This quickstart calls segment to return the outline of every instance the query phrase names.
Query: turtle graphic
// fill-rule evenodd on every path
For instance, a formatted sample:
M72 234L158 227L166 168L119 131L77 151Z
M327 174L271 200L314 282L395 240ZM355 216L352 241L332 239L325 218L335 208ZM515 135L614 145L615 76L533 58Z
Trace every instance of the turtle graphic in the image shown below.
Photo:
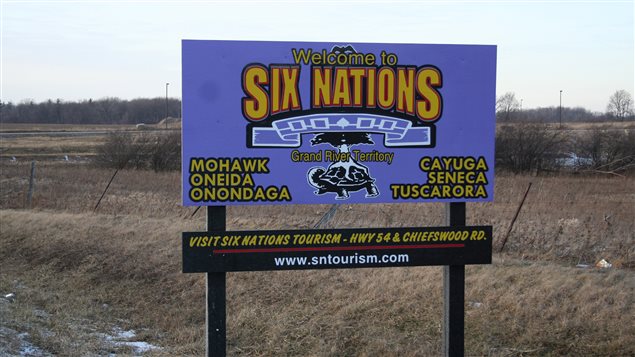
M369 169L365 166L357 162L350 153L351 146L359 144L374 144L369 134L361 132L330 132L316 134L311 141L312 145L327 143L338 149L339 154L348 154L345 160L333 162L327 168L319 167L314 167L309 170L307 174L307 178L310 185L316 188L315 194L319 195L327 193L336 193L336 199L345 199L349 198L349 192L358 191L364 189L366 190L366 197L374 197L379 195L379 191L374 183L375 179L370 176Z

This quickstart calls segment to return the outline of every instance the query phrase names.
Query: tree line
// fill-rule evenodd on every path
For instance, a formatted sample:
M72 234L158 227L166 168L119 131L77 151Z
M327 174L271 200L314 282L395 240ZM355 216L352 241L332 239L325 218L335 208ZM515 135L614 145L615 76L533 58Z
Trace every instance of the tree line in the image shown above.
M28 99L15 104L11 102L0 102L0 123L39 123L62 124L137 124L141 123L152 124L163 120L166 116L166 106L168 117L181 117L181 100L169 97L166 104L166 98L141 98L129 100L124 100L113 97L94 100L92 99L77 101L49 100L38 103Z
M631 94L625 90L618 90L608 99L608 103L606 108L606 112L593 112L581 107L561 107L557 106L526 109L522 109L522 100L519 101L514 92L508 92L498 97L496 104L496 116L498 122L535 122L548 123L571 122L590 122L615 121L635 120L635 112L633 106L633 100Z
M95 100L91 99L78 101L49 100L37 103L29 99L16 103L0 101L0 123L46 123L69 124L137 124L141 123L152 124L163 120L166 116L166 99L161 97L155 98L141 98L129 100L124 100L114 97L110 97ZM609 99L605 113L592 112L582 107L544 107L528 109L522 109L522 102L517 99L515 93L508 92L498 97L496 104L496 114L498 122L538 122L547 123L570 122L597 122L613 120L635 120L632 95L624 90L618 90ZM167 117L181 117L181 101L175 98L167 98Z
M591 172L616 175L635 174L635 130L618 130L608 125L595 126L588 130L577 131L559 130L557 126L532 123L519 122L500 126L496 133L496 170L507 170L517 173L523 172L556 171Z

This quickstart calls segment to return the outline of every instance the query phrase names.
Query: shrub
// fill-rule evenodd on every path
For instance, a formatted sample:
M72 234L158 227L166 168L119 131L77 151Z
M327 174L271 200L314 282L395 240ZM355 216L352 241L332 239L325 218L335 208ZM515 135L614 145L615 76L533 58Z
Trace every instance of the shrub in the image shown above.
M179 132L171 132L167 134L158 135L153 145L150 145L149 156L150 166L155 172L157 171L180 170L181 140Z
M576 155L587 159L587 164L579 166L602 171L613 172L632 171L635 167L635 132L631 130L611 130L606 127L601 127L589 131L583 135L576 141L574 149Z
M564 145L564 136L561 131L552 129L543 124L517 123L500 127L496 136L496 163L497 167L511 170L515 173L548 169L558 166L557 161L559 150Z
M110 133L103 145L97 148L97 153L94 161L100 166L119 169L126 167L136 166L137 162L138 162L139 150L141 146L137 139L132 134L125 132L119 132L115 131Z
M111 132L104 144L98 148L95 161L99 166L120 169L124 168L147 169L152 169L158 171L176 170L180 169L180 132L158 133L149 132L145 133L120 132Z

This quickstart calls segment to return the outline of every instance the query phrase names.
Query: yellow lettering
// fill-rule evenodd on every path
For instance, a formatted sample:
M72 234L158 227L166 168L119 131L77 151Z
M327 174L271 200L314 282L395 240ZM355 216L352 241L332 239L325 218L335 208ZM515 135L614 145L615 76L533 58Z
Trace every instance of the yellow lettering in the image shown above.
M242 105L243 115L248 119L252 121L259 121L267 117L269 110L269 98L267 92L262 86L268 83L268 73L266 68L261 65L252 65L244 70L243 77L243 90L248 96L242 99Z
M442 105L440 93L435 89L442 86L442 80L440 71L435 68L426 67L418 70L416 79L417 87L417 92L421 97L421 99L417 100L416 111L417 117L424 121L433 121L439 118L441 114Z

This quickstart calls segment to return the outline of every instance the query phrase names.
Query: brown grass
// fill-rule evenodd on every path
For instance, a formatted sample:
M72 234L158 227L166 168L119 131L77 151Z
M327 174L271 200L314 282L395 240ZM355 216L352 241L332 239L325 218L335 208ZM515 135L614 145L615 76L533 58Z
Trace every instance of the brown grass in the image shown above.
M155 124L148 124L139 130L135 125L90 125L68 124L26 124L4 123L0 126L0 134L8 134L0 137L0 160L5 161L15 157L18 161L37 160L55 160L59 161L67 155L71 161L86 160L96 154L97 148L105 142L109 132L118 131L129 131L137 135L163 131L165 127L165 121ZM181 125L178 119L170 118L168 122L168 130L180 130ZM70 132L80 132L89 133L93 131L92 135L78 136L71 136ZM12 135L20 132L26 135Z
M100 131L123 130L132 130L136 128L136 125L123 125L101 124L57 124L35 123L2 123L0 126L0 132L36 132L40 131L49 132L54 132L58 131L62 132L67 131Z
M617 130L624 129L635 129L635 121L632 120L628 121L616 121L608 122L586 123L563 123L563 128L571 130L591 130L600 127L609 128Z
M28 163L0 164L0 293L16 293L15 303L0 303L0 326L27 333L32 343L47 352L60 355L125 354L135 351L106 343L99 333L111 333L114 328L135 329L138 338L163 348L148 355L202 355L204 351L204 275L181 273L180 232L204 230L204 210L191 217L194 207L180 207L179 173L121 170L96 213L90 213L113 172L77 164L37 162L33 210L24 210L29 168ZM635 248L635 180L603 177L541 177L497 175L495 202L468 205L468 224L493 224L497 247L530 180L534 184L503 254L494 254L494 265L468 267L466 289L466 355L517 356L569 355L622 356L635 354L634 262ZM228 274L228 348L231 355L402 356L435 356L441 353L442 275L440 267L402 268L233 273ZM330 226L338 227L422 226L443 224L444 204L341 205ZM330 207L308 206L228 207L228 230L310 228ZM577 263L593 263L604 258L618 266L608 270L574 268ZM14 346L1 338L0 345Z
M66 155L71 160L76 160L93 156L96 150L106 139L106 135L93 135L95 136L77 137L32 136L16 138L3 138L0 147L0 159L8 159L14 156L18 161L51 159L61 161Z

